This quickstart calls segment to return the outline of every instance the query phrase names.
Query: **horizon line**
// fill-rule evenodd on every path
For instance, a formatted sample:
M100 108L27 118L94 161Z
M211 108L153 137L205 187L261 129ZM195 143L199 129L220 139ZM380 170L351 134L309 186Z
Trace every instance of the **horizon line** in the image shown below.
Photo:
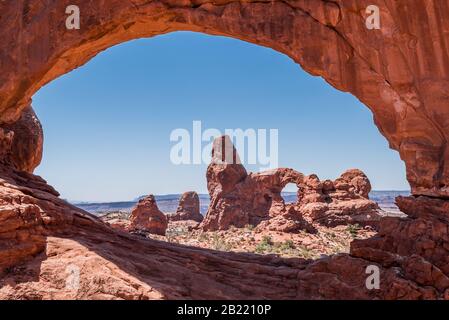
M131 200L107 201L90 201L76 200L72 200L64 198L62 199L74 205L79 204L93 204L114 203L118 203L137 202L139 198L147 196L151 194L151 193L147 195L142 195L135 198ZM369 193L376 192L392 192L411 193L411 190L394 190L389 189L385 190L373 190ZM167 194L152 194L156 197L171 196L180 196L184 193L171 193ZM295 194L296 192L287 191L285 192L281 192L281 194ZM207 193L196 193L200 196L209 196L209 194Z

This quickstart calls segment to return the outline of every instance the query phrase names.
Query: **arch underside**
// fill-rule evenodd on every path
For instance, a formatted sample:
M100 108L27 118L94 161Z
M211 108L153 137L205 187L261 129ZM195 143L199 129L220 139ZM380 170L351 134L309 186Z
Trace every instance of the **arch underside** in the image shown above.
M142 297L184 297L331 298L334 293L323 288L322 283L332 284L340 289L341 298L431 298L447 296L449 287L448 222L449 173L447 140L449 136L449 114L447 89L449 76L448 37L449 21L440 13L449 11L449 4L441 1L376 0L281 0L277 1L191 0L77 1L81 11L81 30L66 30L65 23L67 1L18 0L0 2L0 42L2 46L0 53L0 164L0 219L7 222L0 229L0 236L9 240L0 251L0 270L31 259L36 266L46 247L58 252L76 242L76 247L81 253L83 247L97 252L93 260L112 269L122 283L139 283ZM351 254L328 258L317 262L294 262L206 252L136 239L110 230L92 217L60 200L56 191L31 173L41 160L42 144L42 129L30 106L32 96L46 83L84 64L101 51L125 41L184 30L231 37L274 49L289 56L311 74L322 77L338 90L352 93L372 111L377 127L406 163L408 181L416 198L402 198L397 201L410 217L404 220L394 219L383 226L378 238L353 243ZM383 280L392 285L377 292L366 291L362 269L373 262L383 268ZM206 290L198 278L181 264L199 260L199 274L211 280L215 271L223 275L223 281L213 280L217 287L225 288L219 293ZM368 30L365 25L365 8L372 4L378 5L383 13L381 30ZM137 248L130 261L124 264L125 252L133 245ZM244 271L249 282L241 283L242 269L251 264L257 267ZM169 283L156 279L165 276L177 280ZM106 254L111 243L118 247L112 254ZM141 264L149 265L153 273L142 269ZM415 270L428 270L426 278ZM399 275L393 270L394 266L404 271ZM138 256L138 252L149 255L144 258ZM160 255L150 254L151 249ZM280 268L286 272L275 273Z
M446 141L449 129L446 121L449 111L441 105L448 102L444 90L449 70L446 48L447 39L440 33L426 38L422 26L405 24L406 18L413 22L417 13L430 23L443 25L447 23L436 13L439 5L443 11L447 6L437 1L433 6L426 6L422 12L411 11L399 1L393 1L387 6L380 4L385 16L382 29L373 31L365 27L363 12L364 6L358 1L313 1L309 0L283 1L174 1L112 1L107 5L97 1L81 1L81 30L69 30L65 28L65 1L49 4L44 1L18 1L13 4L2 4L2 25L20 25L20 28L5 27L0 38L7 46L1 53L4 69L0 77L0 122L9 122L17 120L22 110L30 105L32 95L46 83L82 65L102 50L128 40L182 30L187 30L231 37L272 48L289 56L312 75L321 76L337 89L352 93L371 109L376 124L393 149L398 150L407 167L407 176L414 194L441 197L449 197ZM432 41L436 37L442 44L437 48Z

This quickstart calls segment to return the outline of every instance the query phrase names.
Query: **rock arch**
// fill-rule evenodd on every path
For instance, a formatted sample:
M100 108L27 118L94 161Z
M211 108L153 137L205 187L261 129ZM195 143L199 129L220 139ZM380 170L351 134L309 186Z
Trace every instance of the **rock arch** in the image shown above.
M447 140L449 135L447 96L444 92L449 82L448 41L443 31L448 22L438 12L449 11L448 4L440 1L423 2L411 5L405 1L372 1L368 4L379 4L382 12L382 26L380 30L368 30L365 25L366 1L283 0L273 1L195 0L123 1L117 0L105 2L83 0L77 1L81 11L81 30L66 30L65 25L67 1L23 1L5 1L0 4L1 42L4 48L0 52L2 71L0 75L0 123L7 124L19 119L21 111L31 105L31 98L38 89L55 78L80 66L104 49L125 41L142 37L148 37L179 30L188 30L232 37L272 48L289 56L312 75L321 76L337 89L352 93L372 110L376 124L393 149L398 150L407 167L407 176L414 194L441 197L449 197L449 173ZM413 23L419 20L425 23Z
M362 299L377 298L396 299L449 298L449 230L449 169L448 158L449 114L447 88L449 84L449 40L447 33L449 22L441 13L449 12L449 4L443 1L373 0L141 0L77 1L81 11L81 30L65 29L65 10L71 1L32 0L0 1L0 4L0 197L0 281L7 270L8 283L27 282L19 287L0 286L0 298L54 298L53 293L67 297L62 289L54 286L63 282L64 269L54 259L74 263L80 262L76 257L84 257L82 271L86 281L100 279L109 282L97 293L78 291L76 298L257 298L297 298L304 299L323 298ZM31 173L40 160L42 144L41 128L30 107L33 94L48 82L82 65L101 51L127 40L153 36L179 30L187 30L231 37L272 48L289 56L311 74L322 77L337 89L352 93L371 109L376 124L393 149L398 150L407 167L407 176L416 197L398 198L398 203L410 217L406 219L392 218L382 222L377 238L353 242L350 254L325 258L315 262L283 260L279 258L217 253L140 239L112 230L93 217L59 199L56 191ZM381 290L371 291L365 287L366 267L374 264L381 268ZM382 12L380 31L365 28L365 8L377 4ZM31 259L26 275L15 276L14 267ZM40 268L47 268L46 279L39 279ZM104 267L112 276L104 279Z

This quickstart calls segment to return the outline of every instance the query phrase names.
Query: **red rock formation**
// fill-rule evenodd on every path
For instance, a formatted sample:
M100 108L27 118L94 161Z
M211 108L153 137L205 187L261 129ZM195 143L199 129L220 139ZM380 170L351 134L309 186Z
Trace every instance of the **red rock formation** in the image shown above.
M0 293L1 299L100 298L137 299L166 298L341 299L422 299L449 298L448 271L449 243L448 235L449 157L449 113L447 92L449 68L447 61L449 42L446 32L449 22L443 13L449 11L447 1L372 0L368 2L356 0L273 0L243 1L223 0L185 1L171 0L151 1L77 1L82 13L80 30L67 30L64 25L66 3L62 1L0 1L1 50L0 95ZM382 221L378 237L353 243L350 255L339 255L312 262L205 251L141 239L111 229L97 219L59 199L56 192L41 179L28 173L38 164L41 144L38 127L13 135L10 128L21 122L23 111L29 107L33 94L45 84L85 63L104 49L127 40L153 36L179 30L188 30L228 36L272 48L289 56L311 74L321 76L339 90L350 92L371 109L377 127L405 162L414 197L398 199L398 204L410 217L405 219L391 218ZM381 30L368 30L365 26L365 9L368 4L378 5L382 10ZM381 272L381 290L366 290L366 266L378 265ZM66 268L73 265L80 267L80 290L65 289ZM269 200L255 197L257 207L267 209ZM231 180L246 175L236 167L236 171L228 175ZM275 180L284 173L279 172L268 177ZM241 218L259 220L256 215Z
M380 219L380 209L376 203L369 200L368 195L371 190L370 182L364 173L359 170L349 170L335 181L326 180L322 183L316 175L306 176L292 169L284 168L257 173L248 174L242 164L234 162L240 158L229 137L224 136L214 140L212 161L207 170L207 178L211 203L205 218L201 226L205 231L216 230L227 230L230 226L243 227L248 224L257 225L262 222L259 228L288 232L293 232L302 229L312 230L310 223L319 222L328 226L335 226L341 224L377 225ZM281 195L282 191L288 183L296 184L298 188L298 204L286 205ZM225 162L226 155L223 144L231 155L228 159L231 163Z
M424 197L399 197L397 203L401 210L410 217L405 219L391 218L386 218L381 221L379 235L371 239L353 242L351 248L351 255L357 257L371 261L385 268L398 268L403 279L413 279L414 283L399 288L393 287L384 294L386 299L393 299L400 295L405 299L434 299L438 297L449 299L449 259L448 255L449 245L449 232L448 228L449 218L449 212L446 201ZM418 292L411 289L418 288Z
M43 142L43 134L41 125L37 117L30 106L23 111L19 120L12 124L0 126L0 163L1 163L11 166L20 171L33 172L36 167L40 164L42 158Z
M249 299L431 299L447 297L447 273L447 247L448 241L447 222L424 218L392 219L385 223L378 238L354 243L351 255L339 255L314 261L202 250L142 238L112 230L99 220L59 199L41 179L30 175L26 176L3 170L0 185L0 199L2 199L0 240L0 299ZM379 265L381 278L381 290L368 290L365 285L367 265ZM66 287L67 277L73 269L78 270L80 275L79 288ZM22 199L22 205L17 205L17 199ZM33 185L24 188L23 183Z
M204 219L200 212L200 203L198 194L195 192L185 192L181 197L180 202L179 200L179 205L175 214L170 214L167 216L170 221L179 221L192 220L200 223Z
M132 210L130 218L130 225L129 230L134 231L144 231L152 234L165 235L168 224L168 220L165 214L158 209L156 201L153 195L150 195L140 200L137 204Z
M383 221L377 238L353 242L350 255L343 254L313 261L201 250L145 239L114 230L93 216L60 200L55 191L40 178L0 166L0 222L0 299L179 299L183 298L204 299L430 299L449 297L447 275L449 238L446 202L441 200L405 198L398 201L402 209L417 208L406 212L411 216L407 219L389 218ZM381 290L368 290L365 285L367 267L374 264L380 268ZM71 267L80 271L80 285L78 289L67 288L65 284ZM430 216L420 216L421 201L433 209L425 212Z
M291 169L278 169L249 175L242 164L235 162L239 159L238 154L228 136L224 136L214 140L212 161L207 170L207 177L209 193L211 201L208 211L201 225L204 230L227 230L230 226L243 227L248 224L255 225L269 218L270 211L282 211L284 207L283 200L280 193L285 186L290 183L298 183L304 178L302 174ZM222 152L222 145L226 145L228 153ZM232 161L225 159L228 154L234 155L229 157Z
M127 232L130 230L130 221L128 220L118 218L116 219L112 219L107 221L107 225L108 224L113 228L120 231Z
M302 213L298 209L295 205L287 205L285 206L281 205L277 208L283 208L280 212L276 214L270 214L269 218L263 221L255 227L256 232L272 231L276 231L286 233L296 233L300 231L306 231L310 233L316 233L315 227L308 221L304 218Z
M412 4L407 0L367 1L351 0L306 0L252 1L214 0L192 1L166 0L138 3L110 0L106 5L86 0L76 2L82 13L80 30L67 30L64 25L66 2L48 3L33 1L3 1L0 5L0 26L3 31L0 38L5 50L0 50L0 61L4 61L0 75L0 123L10 123L20 118L22 110L30 105L31 98L38 89L55 78L80 66L104 49L124 41L181 30L188 30L229 36L272 48L289 56L311 74L321 76L339 90L350 92L370 108L374 115L375 123L394 149L398 150L407 167L407 175L415 195L449 196L449 150L447 146L449 132L446 88L448 84L449 64L445 63L449 44L444 30L449 27L449 21L439 12L447 12L448 4L444 1L417 1ZM365 24L367 5L378 5L382 13L381 30L368 30ZM14 28L13 19L21 20L21 28Z
M314 222L318 222L327 226L334 226L342 224L353 224L377 226L381 217L381 211L377 204L373 201L369 200L369 193L371 190L371 185L368 179L364 173L357 169L352 169L347 171L334 181L327 180L322 183L316 175L307 176L298 192L298 210L307 218Z

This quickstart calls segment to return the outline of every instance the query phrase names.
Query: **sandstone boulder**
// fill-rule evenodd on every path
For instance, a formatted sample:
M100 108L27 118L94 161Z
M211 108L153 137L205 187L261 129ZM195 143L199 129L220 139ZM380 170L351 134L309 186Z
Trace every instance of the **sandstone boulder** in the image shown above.
M299 211L297 206L293 204L290 204L282 207L282 211L278 214L271 215L268 220L264 220L255 227L256 232L275 231L285 233L297 233L301 231L306 231L310 233L316 233L316 228L310 223L304 219L302 212Z
M129 231L142 231L147 232L153 234L161 235L165 235L168 224L168 220L165 214L161 212L158 208L154 195L150 195L140 200L137 204L132 210L130 218L130 222Z
M130 230L130 221L125 219L115 218L117 219L112 219L106 222L111 226L111 227L117 230L124 232L126 232Z
M43 146L43 131L39 120L30 106L23 111L19 120L11 124L0 126L0 162L21 171L25 171L31 173L39 165L42 158Z
M113 228L120 231L127 232L130 228L130 223L129 214L126 212L121 211L118 211L114 212L108 212L107 214L100 216L101 220L109 225Z
M178 207L176 213L167 215L170 222L175 221L181 221L192 220L198 222L200 222L204 219L200 212L200 203L198 194L192 191L191 192L187 192L182 195L180 199Z

